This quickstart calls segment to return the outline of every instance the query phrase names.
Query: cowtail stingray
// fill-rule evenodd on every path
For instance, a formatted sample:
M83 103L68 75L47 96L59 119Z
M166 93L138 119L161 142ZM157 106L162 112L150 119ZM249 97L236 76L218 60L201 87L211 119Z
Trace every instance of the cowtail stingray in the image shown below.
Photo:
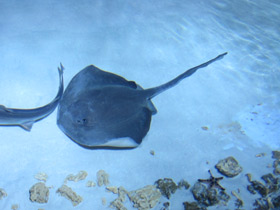
M182 80L196 72L198 69L203 68L216 61L223 58L228 53L224 53L204 63L190 69L186 71L172 80L162 85L153 88L145 89L133 81L129 81L120 76L100 69L92 65L86 67L73 77L65 91L61 100L58 106L57 124L62 131L75 142L81 146L88 148L134 148L141 144L142 140L146 135L150 128L151 118L157 111L151 100L155 96L179 83Z

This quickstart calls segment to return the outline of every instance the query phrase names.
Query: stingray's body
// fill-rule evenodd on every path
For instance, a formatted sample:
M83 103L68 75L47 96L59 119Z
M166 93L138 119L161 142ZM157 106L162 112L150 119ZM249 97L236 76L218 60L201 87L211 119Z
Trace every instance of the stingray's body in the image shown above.
M59 104L57 122L60 129L74 141L82 146L90 148L106 147L113 148L132 148L138 146L149 130L152 115L157 112L151 101L153 97L177 84L178 82L194 73L197 69L205 67L211 63L222 58L227 53L224 53L211 60L196 67L190 69L169 82L157 87L143 90L139 85L132 81L128 81L122 77L112 73L104 71L92 65L89 66L80 71L71 81L66 89L64 94Z

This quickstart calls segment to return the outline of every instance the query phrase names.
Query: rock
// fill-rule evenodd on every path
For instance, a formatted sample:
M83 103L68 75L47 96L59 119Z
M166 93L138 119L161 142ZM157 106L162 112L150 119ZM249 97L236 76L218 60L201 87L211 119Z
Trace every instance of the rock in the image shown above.
M119 187L118 189L117 187L118 198L111 202L109 207L114 208L118 210L127 210L123 203L121 203L125 201L125 196L126 196L128 192L123 187ZM114 193L116 192L115 187L111 187L111 190L108 190ZM106 189L108 189L107 187Z
M99 170L97 173L97 180L98 186L102 186L103 185L107 186L109 183L109 175L103 170Z
M115 194L119 193L118 192L118 188L114 186L109 186L105 188L107 189L107 190L114 193Z
M77 206L78 204L82 202L82 200L83 200L81 196L77 195L71 188L66 185L62 185L56 192L60 194L62 196L66 198L71 201L73 206Z
M266 197L264 196L268 195L269 191L267 187L266 189L266 186L260 182L258 181L251 181L251 185L247 186L248 191L252 193L253 194L255 194L257 191L262 197Z
M258 199L257 198L253 204L256 208L253 209L255 210L267 210L269 209L268 204L266 200L267 199L259 198Z
M139 210L147 210L151 209L157 205L159 201L161 196L161 192L153 185L149 185L134 191L130 191L128 194L128 195L130 199L134 204L133 206Z
M180 190L183 186L185 190L186 188L186 190L189 189L190 185L188 182L182 179L179 183L178 181L178 187Z
M205 131L208 131L210 129L206 126L202 126L201 129Z
M114 208L118 210L127 210L127 209L119 198L115 199L115 200L111 202L109 207L112 208Z
M280 151L272 151L272 158L280 160Z
M200 207L197 202L185 202L183 203L184 207L184 210L206 210L206 208Z
M92 181L88 181L86 184L87 187L95 187L96 185L96 183Z
M107 202L106 198L104 196L102 199L102 205L105 206Z
M280 175L280 159L276 159L273 163L273 167L274 169L273 173L276 175Z
M244 204L243 200L239 199L236 199L234 205L235 203L235 206L237 210L244 206Z
M172 193L173 194L174 194L178 188L178 187L174 181L170 178L163 178L165 179L160 179L155 182L155 184L160 191L162 195L169 199L170 199Z
M272 193L272 194L265 198L259 198L255 200L254 205L256 210L266 210L271 209L276 210L280 208L280 193L279 189L276 193Z
M29 197L32 202L43 203L47 203L49 198L49 188L45 186L46 185L42 182L40 182L35 184L30 188L29 193L30 197Z
M251 193L255 193L258 192L262 197L255 200L254 205L256 210L279 209L280 209L280 179L275 177L274 176L273 174L269 173L270 174L263 175L261 178L264 180L265 184L262 183L258 181L251 181L249 180L251 184L249 186L248 184L248 189Z
M19 209L19 205L17 204L13 204L11 207L12 210L18 210Z
M280 175L280 167L278 167L274 169L273 173L276 175Z
M170 208L170 203L169 202L165 202L164 204L163 202L163 208L160 209L163 210L170 210L169 206Z
M262 157L266 156L266 153L258 153L260 154L256 154L255 157Z
M266 186L268 189L268 193L270 193L274 192L279 189L280 183L280 182L279 178L275 178L273 174L269 173L270 174L263 175L261 178L265 181L266 185Z
M263 197L265 197L269 194L278 190L279 190L280 182L279 178L276 178L272 175L274 174L268 173L270 174L263 175L261 178L264 180L265 184L262 183L258 181L252 181L250 178L249 181L251 184L247 186L248 191L254 194L257 192Z
M247 175L246 173L246 176L249 182L253 181L252 180L252 174L248 173Z
M207 188L206 186L199 182L198 182L192 187L191 191L196 201L197 199L198 203L204 206L212 206L217 204L221 202L222 203L227 203L230 198L230 196L229 195L225 193L225 191L218 189L219 190L212 188Z
M207 190L206 186L198 182L193 186L193 188L191 190L194 197L198 202L198 203L202 204L206 206L211 206L217 204L219 202L217 198L217 191L215 189L211 189L211 191Z
M2 198L7 197L7 194L4 189L0 188L0 200L2 200Z
M237 209L239 209L244 206L244 202L243 201L238 194L234 191L230 192L232 193L232 195L236 197L235 205Z
M256 194L257 193L253 186L252 185L248 185L247 188L248 191L252 194Z
M267 200L270 201L272 204L274 208L279 208L280 210L280 190L278 187L278 190L274 193L273 193L268 197L271 198Z
M233 157L231 156L229 157L219 161L215 166L221 174L222 174L228 177L232 177L236 176L240 173L242 172L242 168L243 167L239 166L238 161Z
M118 189L118 196L121 202L124 202L125 201L125 197L128 193L125 189L124 187L120 186Z
M36 179L40 181L42 181L46 182L48 178L48 175L46 173L40 172L38 173L33 177Z
M280 159L278 159L273 162L273 167L276 168L279 166L280 166Z
M76 175L71 174L67 176L64 182L66 185L67 181L72 181L77 182L81 180L84 180L87 176L88 175L86 171L81 171Z

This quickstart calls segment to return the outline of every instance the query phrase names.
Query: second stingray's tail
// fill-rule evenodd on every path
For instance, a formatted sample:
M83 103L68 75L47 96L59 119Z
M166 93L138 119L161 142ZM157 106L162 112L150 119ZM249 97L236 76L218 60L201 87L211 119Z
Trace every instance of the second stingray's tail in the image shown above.
M198 69L206 67L210 64L214 62L223 58L227 53L226 51L225 53L221 54L214 58L204 63L190 69L189 69L183 73L172 80L164 84L157 87L152 88L148 89L145 90L146 94L146 98L150 99L154 97L164 91L176 85L182 80L190 76L198 70Z

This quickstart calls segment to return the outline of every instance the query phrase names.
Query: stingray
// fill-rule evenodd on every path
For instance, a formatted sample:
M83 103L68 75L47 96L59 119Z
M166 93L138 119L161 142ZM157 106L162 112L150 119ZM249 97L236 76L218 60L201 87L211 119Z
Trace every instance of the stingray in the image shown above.
M0 105L0 125L9 126L19 126L26 130L27 131L31 131L33 124L38 121L46 117L52 113L55 109L57 107L58 103L61 98L63 94L64 85L63 84L63 74L64 68L62 64L61 63L59 69L58 67L59 77L59 88L56 97L49 103L43 106L37 108L31 109L22 109L8 108L3 105Z
M179 83L183 79L190 76L199 69L203 68L216 61L223 58L228 53L224 53L204 63L190 69L186 71L172 80L162 85L153 88L145 89L133 81L129 81L120 76L100 69L93 65L87 66L74 76L66 89L58 106L57 124L62 131L75 142L81 146L88 148L134 148L139 146L149 130L152 117L157 111L151 100L155 96Z

